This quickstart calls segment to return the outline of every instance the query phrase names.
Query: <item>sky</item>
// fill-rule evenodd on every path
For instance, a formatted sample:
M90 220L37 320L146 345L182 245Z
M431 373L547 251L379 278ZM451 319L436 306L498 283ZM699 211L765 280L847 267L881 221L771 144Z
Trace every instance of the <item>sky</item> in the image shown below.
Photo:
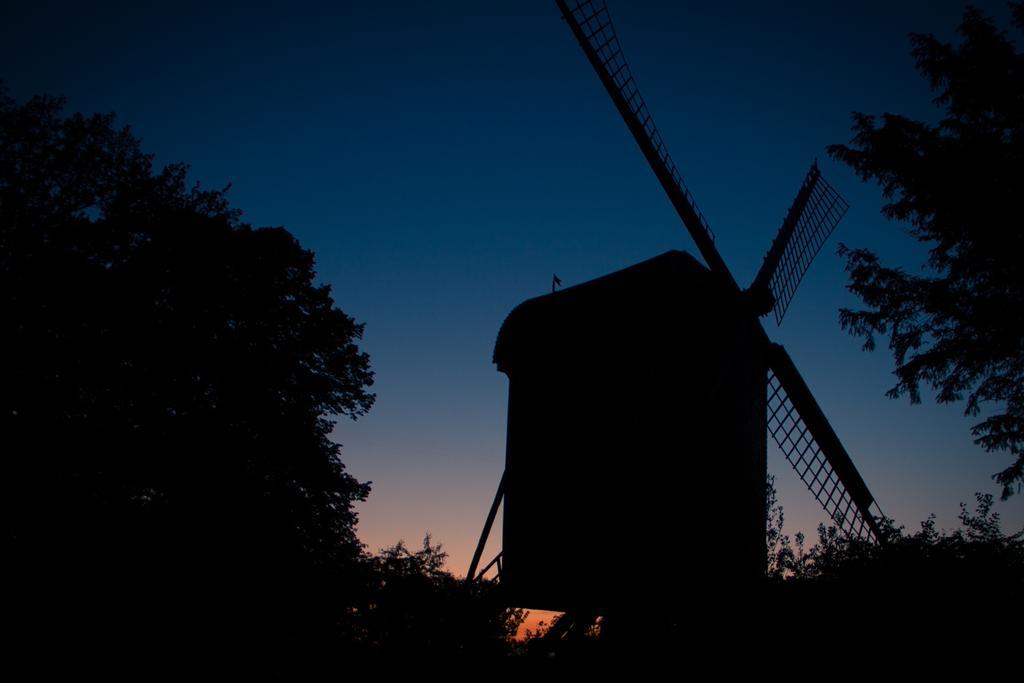
M504 463L507 380L490 361L499 324L517 303L549 291L553 273L568 287L674 249L697 251L551 0L511 2L167 3L7 3L0 11L0 77L18 102L39 93L67 96L67 111L115 112L160 164L186 162L193 180L213 189L230 185L231 202L255 226L285 226L316 254L319 279L332 287L337 306L366 326L361 348L372 356L377 404L359 421L340 420L335 433L348 471L373 487L360 509L359 536L371 552L401 540L416 547L427 532L449 552L449 570L465 574ZM610 7L626 57L674 159L716 235L716 245L742 287L751 281L810 163L817 158L826 178L851 204L850 211L810 269L781 326L765 318L767 334L786 347L884 512L912 531L931 513L944 529L956 526L960 502L973 503L975 492L999 494L990 476L1010 464L1010 456L986 453L972 443L962 406L890 400L892 359L884 347L870 354L838 325L838 309L855 306L836 245L876 249L884 262L918 272L924 251L898 225L882 219L880 192L825 155L825 145L850 141L850 112L894 112L933 121L938 114L908 52L910 31L952 39L964 5L944 0L901 2L688 3L611 0ZM777 451L768 454L790 533L813 531L824 515ZM1008 532L1024 527L1024 494L995 505ZM1003 3L977 2L1000 25L1009 26ZM495 532L484 561L501 548Z

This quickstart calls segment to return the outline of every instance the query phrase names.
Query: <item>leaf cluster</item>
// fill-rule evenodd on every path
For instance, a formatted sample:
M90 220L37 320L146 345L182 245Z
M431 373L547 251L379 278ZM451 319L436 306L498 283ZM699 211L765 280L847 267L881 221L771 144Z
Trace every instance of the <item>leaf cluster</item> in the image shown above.
M819 527L819 540L795 575L810 580L872 586L889 595L900 595L904 600L916 596L932 600L945 599L949 610L970 610L1015 609L1024 604L1024 531L1007 535L1002 531L998 513L993 513L993 497L987 494L977 494L974 513L961 503L960 527L951 532L936 530L934 515L922 522L918 531L909 534L888 522L885 526L885 539L883 543L852 540L842 535L834 528Z
M331 435L336 415L359 417L374 404L369 357L357 347L364 328L335 306L329 286L317 284L313 255L283 228L253 228L228 204L227 191L187 185L187 167L177 164L157 170L129 128L116 128L113 115L63 115L61 99L38 96L19 106L0 89L0 420L4 457L0 489L11 572L26 618L72 614L82 632L151 639L223 639L225 632L253 642L283 642L333 619L357 587L362 547L355 535L355 505L370 489L347 473Z
M468 659L486 659L511 654L514 636L525 617L524 610L509 608L498 583L486 580L469 583L445 570L444 565L447 555L440 544L434 545L428 533L419 550L412 551L401 541L370 558L371 576L366 601L359 610L360 635L356 643L362 655L374 657L402 656L407 657L419 655L437 660Z
M896 363L896 382L888 396L907 395L913 403L921 401L921 384L932 386L939 402L966 401L965 414L977 417L988 403L991 413L972 428L977 443L989 451L1008 450L1014 457L1013 463L995 476L1007 498L1024 480L1024 226L1018 197L1024 184L1024 58L1010 39L977 9L968 8L959 29L963 41L954 47L928 35L911 35L917 67L936 93L935 102L945 115L934 125L888 112L879 118L855 112L851 145L830 145L829 155L853 168L863 179L877 181L887 201L882 211L886 217L907 224L911 235L929 248L927 260L919 274L883 265L876 253L867 249L839 248L851 280L848 288L864 302L866 309L840 311L840 323L853 334L864 338L865 349L875 348L875 335L886 335ZM1024 3L1013 4L1014 26L1024 30Z

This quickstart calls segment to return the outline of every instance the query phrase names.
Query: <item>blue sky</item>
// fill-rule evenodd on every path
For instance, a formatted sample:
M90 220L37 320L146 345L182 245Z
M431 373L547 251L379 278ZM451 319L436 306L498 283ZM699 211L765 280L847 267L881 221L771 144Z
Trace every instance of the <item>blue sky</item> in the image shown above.
M70 111L116 111L161 163L185 161L193 179L213 188L230 184L232 201L253 225L284 225L317 254L319 277L333 287L338 306L367 325L364 343L377 374L377 406L362 420L338 424L344 460L355 477L374 482L370 500L361 507L360 537L373 549L429 532L450 551L453 571L464 572L502 469L507 381L490 363L493 342L503 318L519 301L548 291L553 272L570 286L673 249L695 249L552 2L531 2L341 3L178 3L172 6L22 3L0 10L0 76L19 101L37 93L64 94ZM880 193L825 157L826 144L849 141L850 111L891 112L935 119L927 87L914 70L906 34L914 30L952 39L963 5L941 1L922 2L694 4L690 3L610 2L625 54L673 156L717 236L717 246L742 286L750 282L810 163L815 159L852 208L809 272L780 329L766 319L768 335L786 346L885 512L910 528L933 512L942 526L954 526L959 502L971 502L975 491L999 493L989 476L1009 464L1009 456L986 454L972 444L960 407L887 400L892 362L884 350L869 354L839 327L837 310L858 303L847 292L837 242L874 248L887 263L918 269L923 250L879 214ZM777 453L769 454L791 530L812 531L822 515ZM1010 531L1024 526L1024 496L996 505ZM1008 12L1002 3L977 3L1005 26Z

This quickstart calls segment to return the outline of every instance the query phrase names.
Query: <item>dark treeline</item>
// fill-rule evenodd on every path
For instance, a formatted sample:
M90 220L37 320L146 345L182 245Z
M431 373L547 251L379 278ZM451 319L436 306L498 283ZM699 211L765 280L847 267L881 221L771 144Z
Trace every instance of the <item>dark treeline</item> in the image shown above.
M357 346L363 327L335 307L329 287L315 284L314 258L283 228L252 228L227 203L226 193L186 186L186 167L174 164L157 172L129 130L115 127L112 116L64 116L59 99L39 97L18 105L0 89L0 420L6 588L5 614L18 651L31 652L34 666L80 666L84 658L105 667L136 661L157 669L205 657L260 671L320 667L342 655L371 657L431 650L436 656L502 653L521 615L497 603L490 584L468 587L442 570L439 546L411 552L399 545L373 557L356 538L354 506L370 489L346 472L330 433L336 416L360 417L372 406L370 359Z
M768 489L767 572L762 584L741 586L697 585L676 605L631 605L627 611L606 610L584 618L585 628L572 628L556 641L542 637L575 614L557 618L524 646L530 654L579 661L686 662L687 669L708 666L732 668L754 666L766 674L778 667L860 671L928 671L961 664L997 669L1009 663L1020 642L1014 618L1024 607L1024 531L1006 535L993 508L993 496L979 494L973 510L962 504L959 529L939 530L931 517L913 531L882 521L883 541L850 539L833 527L819 526L817 540L810 545L801 533L792 538L784 533L784 515L770 480ZM652 569L652 581L673 581L671 568ZM701 555L695 547L692 561L714 564L716 558Z
M372 555L358 542L354 507L371 489L348 474L330 434L337 417L359 418L374 405L369 357L358 348L363 327L336 307L330 287L316 284L313 255L283 228L253 228L227 202L226 192L187 186L183 164L157 170L129 130L115 127L112 115L64 115L61 100L39 96L18 105L0 87L0 431L6 645L36 675L49 671L123 671L141 679L177 670L287 676L342 672L354 658L424 666L438 661L504 658L518 652L694 659L740 653L770 667L816 659L838 663L914 647L920 660L986 652L996 662L1013 657L1017 630L1002 625L1024 608L1024 537L1004 534L988 497L962 512L960 530L939 531L929 519L915 532L886 525L884 543L856 542L823 528L814 547L784 535L781 510L769 496L768 569L764 583L743 587L695 586L686 605L643 605L603 616L599 625L520 647L511 640L524 615L506 604L497 583L468 584L444 570L444 553L428 539L417 551L400 544ZM673 568L656 565L656 549L643 549L635 561L652 564L651 582L673 582ZM1019 333L1013 340L1010 380L1019 376ZM627 539L609 539L614 552L631 552ZM690 562L716 562L693 546ZM688 544L686 528L665 543ZM998 385L1016 398L1020 382ZM1015 449L1020 429L1003 433ZM1019 482L1016 469L1000 481Z

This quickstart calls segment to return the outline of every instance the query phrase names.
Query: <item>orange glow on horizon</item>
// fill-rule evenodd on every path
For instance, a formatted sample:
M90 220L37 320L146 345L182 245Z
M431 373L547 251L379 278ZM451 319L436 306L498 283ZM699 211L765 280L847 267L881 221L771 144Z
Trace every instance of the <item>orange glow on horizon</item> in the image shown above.
M521 642L525 641L529 632L535 634L542 627L549 627L555 618L561 616L564 612L541 610L530 610L526 612L526 617L520 626L515 636L515 640Z

